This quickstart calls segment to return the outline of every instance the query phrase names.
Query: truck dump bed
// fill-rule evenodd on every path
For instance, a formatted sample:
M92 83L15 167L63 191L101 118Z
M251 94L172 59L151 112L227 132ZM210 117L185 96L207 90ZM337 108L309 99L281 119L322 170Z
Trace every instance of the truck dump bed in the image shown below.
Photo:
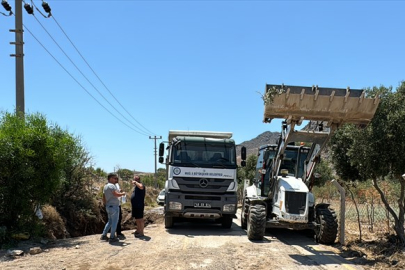
M374 115L379 103L379 98L366 98L364 90L347 89L339 88L329 88L307 87L296 86L274 85L267 84L264 97L265 99L264 122L269 122L275 118L288 119L294 121L308 120L319 121L326 121L337 124L350 123L364 125L370 122Z
M169 130L169 134L168 139L169 137L169 142L171 142L173 138L178 136L195 137L203 137L219 139L228 139L232 138L232 132L223 132L203 131L193 131L173 130Z

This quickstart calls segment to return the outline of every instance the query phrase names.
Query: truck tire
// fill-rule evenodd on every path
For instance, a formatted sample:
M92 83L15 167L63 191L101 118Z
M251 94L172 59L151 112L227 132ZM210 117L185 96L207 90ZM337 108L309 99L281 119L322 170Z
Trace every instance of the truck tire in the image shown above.
M174 224L174 218L170 216L165 216L165 228L172 228Z
M221 220L221 224L223 228L229 228L227 229L231 228L233 221L233 220L232 216L226 215L224 215Z
M246 203L246 198L243 202L241 212L241 225L242 229L247 229L247 218L248 214L249 204Z
M266 209L264 205L256 204L258 205L254 205L250 206L250 209L247 224L247 235L249 240L262 240L264 236L266 227Z
M324 208L317 208L316 211L316 221L319 225L315 230L315 234L316 240L318 243L325 244L332 244L335 242L337 235L337 230L338 226L336 214L333 210L328 207Z

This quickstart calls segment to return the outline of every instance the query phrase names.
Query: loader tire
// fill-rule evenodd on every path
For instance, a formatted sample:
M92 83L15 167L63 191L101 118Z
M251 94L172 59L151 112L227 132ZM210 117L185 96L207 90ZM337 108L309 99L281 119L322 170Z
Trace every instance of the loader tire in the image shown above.
M174 224L174 218L170 216L165 216L165 228L172 228Z
M248 216L249 204L246 203L246 200L244 200L242 205L241 214L241 225L242 229L247 229L247 222Z
M319 225L315 230L315 234L316 240L318 243L325 244L332 244L335 242L337 235L337 230L338 226L336 214L333 210L328 207L326 208L318 208L316 211L316 220Z
M264 205L257 204L259 205L254 205L250 206L250 209L247 224L247 235L249 240L262 240L264 236L266 227L266 209Z

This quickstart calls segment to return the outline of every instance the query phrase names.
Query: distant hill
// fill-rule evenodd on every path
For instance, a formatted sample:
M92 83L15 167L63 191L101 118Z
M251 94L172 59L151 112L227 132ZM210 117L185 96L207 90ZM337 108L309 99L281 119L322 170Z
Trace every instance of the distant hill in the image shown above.
M252 139L248 141L245 141L237 145L236 149L238 158L240 155L240 150L242 146L245 146L247 150L247 156L251 155L252 154L257 154L258 148L263 145L268 144L276 143L276 141L279 137L280 136L280 132L273 132L267 131L263 133Z

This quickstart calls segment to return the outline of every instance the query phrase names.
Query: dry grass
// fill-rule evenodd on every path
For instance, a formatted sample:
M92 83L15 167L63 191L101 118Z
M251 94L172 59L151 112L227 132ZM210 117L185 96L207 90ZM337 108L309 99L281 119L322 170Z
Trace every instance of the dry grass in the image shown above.
M391 234L380 234L365 232L362 241L359 241L358 234L354 234L346 233L346 246L337 245L336 247L340 250L342 256L352 261L363 265L364 269L384 269L388 268L393 269L405 269L405 249L398 244L396 236Z
M43 217L43 221L47 229L47 237L51 239L58 239L65 238L66 236L66 230L64 222L62 218L55 208L53 206L49 205L45 205L42 207Z

